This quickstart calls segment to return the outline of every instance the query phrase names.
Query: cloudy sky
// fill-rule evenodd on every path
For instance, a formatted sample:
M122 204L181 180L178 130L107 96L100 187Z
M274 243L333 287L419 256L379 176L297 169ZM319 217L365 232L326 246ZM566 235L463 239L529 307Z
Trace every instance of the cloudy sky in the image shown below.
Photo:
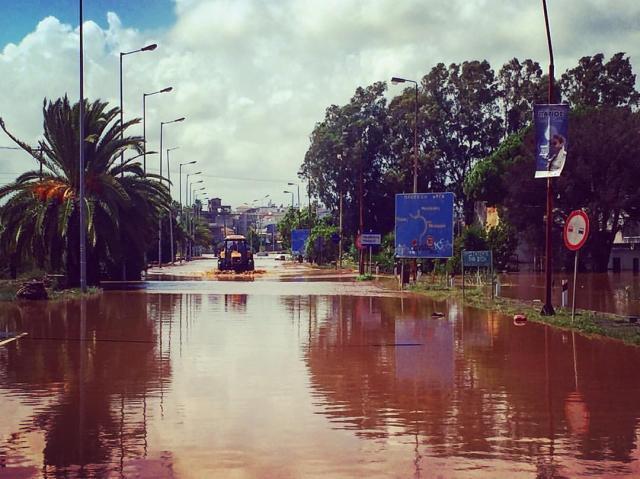
M119 103L118 52L134 50L150 43L158 43L158 50L125 57L125 116L129 118L142 116L142 94L173 85L174 92L147 98L148 149L159 150L159 124L186 115L186 122L165 127L165 147L181 147L170 156L173 163L197 160L209 195L222 197L225 203L237 206L269 195L277 204L290 202L286 182L298 180L296 174L307 147L309 134L329 104L346 102L356 88L396 75L419 79L437 62L451 63L471 59L488 59L496 70L511 57L538 59L546 69L548 55L540 0L85 0L85 96ZM66 93L75 100L78 96L78 33L77 0L0 0L0 113L11 130L31 143L42 133L42 98L56 98ZM575 65L579 57L602 51L608 57L618 51L628 52L636 69L640 55L640 0L548 0L558 74ZM20 152L0 149L0 184L31 167L30 159ZM0 133L0 146L11 146L10 140ZM158 156L149 162L157 170ZM390 92L399 91L397 86L390 85ZM171 179L177 181L177 165Z

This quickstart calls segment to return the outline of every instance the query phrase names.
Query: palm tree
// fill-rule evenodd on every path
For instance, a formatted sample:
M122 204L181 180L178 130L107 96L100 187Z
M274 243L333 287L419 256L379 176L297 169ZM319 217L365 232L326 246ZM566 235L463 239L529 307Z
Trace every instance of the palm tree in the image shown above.
M138 123L138 119L120 124L118 108L108 109L108 104L99 100L92 103L85 100L85 202L87 214L87 275L89 284L96 284L102 276L114 278L120 275L125 264L128 279L137 278L144 267L143 255L153 241L159 214L169 208L170 198L168 190L157 175L145 175L135 156L120 163L120 154L127 150L142 151L142 138L123 135L131 125ZM55 270L65 270L68 285L77 285L79 281L79 133L79 102L72 106L66 96L53 102L45 100L43 105L44 127L44 138L36 149L19 140L8 131L0 117L0 126L11 139L34 158L39 164L39 170L28 171L9 184L0 188L0 199L8 199L0 209L0 223L4 226L0 236L0 244L7 254L20 258L33 257L39 264Z

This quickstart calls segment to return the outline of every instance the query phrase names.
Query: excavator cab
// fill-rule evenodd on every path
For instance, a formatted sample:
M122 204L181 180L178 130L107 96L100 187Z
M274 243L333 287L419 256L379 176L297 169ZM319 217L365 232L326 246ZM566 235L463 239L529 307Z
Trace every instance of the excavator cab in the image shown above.
M229 235L224 240L224 245L219 254L218 261L218 269L221 271L228 271L232 270L238 273L248 271L252 271L255 269L253 255L245 237L241 235Z

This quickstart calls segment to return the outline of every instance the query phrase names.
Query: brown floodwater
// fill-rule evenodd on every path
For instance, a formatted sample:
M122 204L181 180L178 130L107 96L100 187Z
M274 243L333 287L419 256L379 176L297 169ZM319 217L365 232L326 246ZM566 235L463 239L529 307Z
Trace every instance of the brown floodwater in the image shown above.
M640 276L629 272L620 273L579 273L576 282L576 307L590 310L613 313L621 315L640 315ZM503 296L527 300L544 299L545 295L545 275L541 273L515 273L501 275L502 289ZM561 298L562 280L567 280L569 285L569 306L571 302L573 272L554 273L553 286L553 296L554 306L561 304Z
M164 282L150 283L147 291L109 292L84 302L0 304L0 331L28 331L29 336L0 349L0 477L192 478L505 477L610 477L639 475L640 350L607 340L596 340L535 324L516 326L509 317L410 295L385 292L373 285L339 282Z

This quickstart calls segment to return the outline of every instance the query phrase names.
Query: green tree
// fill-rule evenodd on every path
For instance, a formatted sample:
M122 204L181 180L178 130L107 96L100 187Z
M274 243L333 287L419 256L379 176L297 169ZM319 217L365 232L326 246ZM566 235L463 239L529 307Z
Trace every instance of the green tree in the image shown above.
M338 246L330 239L334 233L338 233L338 228L332 224L331 218L323 218L316 223L311 230L305 246L306 251L306 255L313 262L320 264L328 263L337 259L338 255Z
M499 96L502 100L505 130L508 135L520 130L531 122L533 104L546 102L547 96L548 78L543 76L539 63L529 59L520 62L517 58L513 58L502 67L498 73L498 82Z
M385 93L386 86L382 81L365 88L358 88L348 104L343 106L333 105L327 109L324 120L316 125L311 135L311 142L300 170L299 175L309 181L311 192L333 211L337 211L341 194L343 198L344 222L345 235L352 235L359 229L359 209L360 187L362 183L362 196L364 200L364 215L366 228L389 228L392 223L393 199L393 193L380 187L383 177L383 171L386 158L388 124Z
M637 179L640 175L640 114L627 107L581 108L571 113L569 124L569 139L568 159L562 176L555 181L555 192L553 225L555 244L560 245L564 219L573 209L585 209L590 217L591 232L582 257L596 271L606 271L613 239L626 220L640 220L640 191L637 186ZM546 182L534 178L535 167L533 130L508 138L492 157L480 163L467 183L468 193L478 200L501 206L502 215L535 250L543 252ZM558 246L555 250L561 262L571 263L564 250ZM490 161L493 157L496 169L491 169Z
M635 88L636 76L633 72L630 60L623 52L614 54L608 62L604 63L604 56L601 52L593 56L586 56L581 58L577 66L563 74L559 82L565 98L573 107L600 106L614 107L639 105L640 96Z
M120 162L120 154L130 149L141 152L141 138L124 135L127 129L139 120L133 120L120 125L118 108L108 109L108 104L99 100L91 103L85 100L85 137L84 141L87 226L87 270L89 284L96 284L102 273L121 271L124 263L129 278L137 278L144 265L143 259L156 230L159 213L168 209L170 203L168 190L155 175L145 175L135 156ZM0 188L0 199L7 200L0 210L0 220L4 228L0 236L0 242L7 253L20 258L33 257L53 270L65 269L68 285L77 285L79 281L79 207L78 202L79 180L79 104L71 105L66 96L53 102L43 102L44 139L39 142L39 150L32 148L9 132L0 118L0 128L41 165L43 171L33 170L22 174L13 182Z
M296 209L294 208L289 208L286 214L279 222L277 226L279 234L282 240L282 245L285 250L291 249L291 233L293 229L310 228L315 222L315 215L310 213L309 208Z
M487 61L469 61L447 67L443 64L438 64L422 80L425 92L431 98L429 132L429 146L434 153L437 162L447 181L446 187L456 195L456 200L464 212L467 222L471 222L473 211L473 202L467 198L463 187L466 176L477 161L488 156L499 144L502 134L502 120L498 114L498 87L494 72Z

